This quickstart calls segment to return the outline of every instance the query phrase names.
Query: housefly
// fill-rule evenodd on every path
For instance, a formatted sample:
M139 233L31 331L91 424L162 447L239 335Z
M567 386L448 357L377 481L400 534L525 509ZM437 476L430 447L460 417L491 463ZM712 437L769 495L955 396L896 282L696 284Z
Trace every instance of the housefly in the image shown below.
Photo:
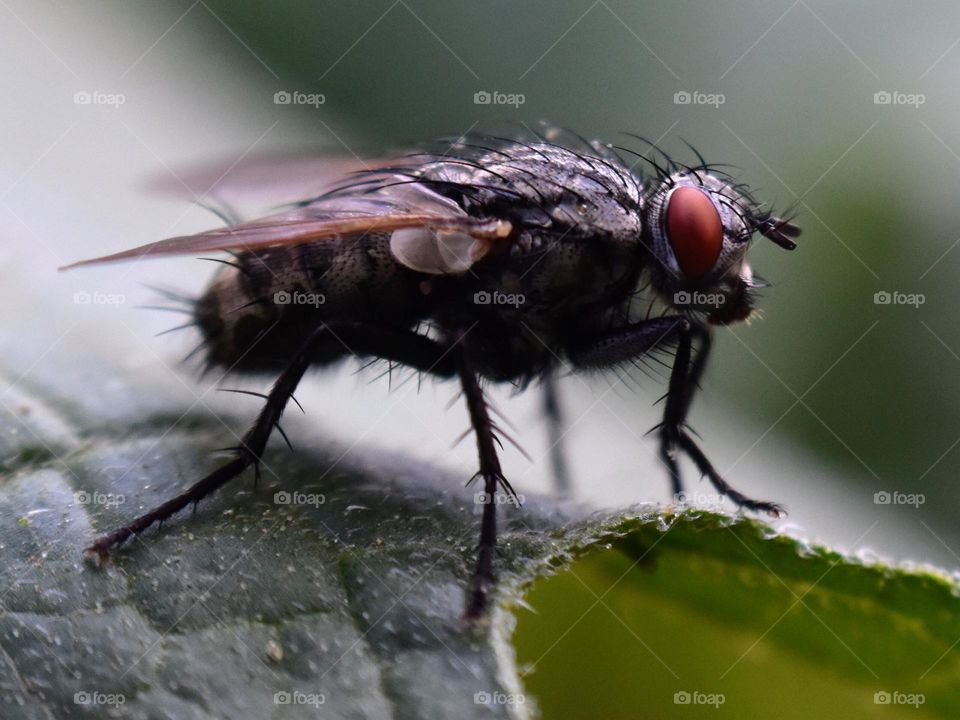
M477 564L467 592L466 616L482 616L493 583L497 492L514 493L497 456L502 433L489 411L483 384L508 382L524 388L537 379L549 393L545 405L555 430L561 422L551 379L558 370L595 370L633 364L665 349L673 354L662 424L657 427L660 452L675 493L683 492L677 460L685 454L718 491L748 510L780 514L777 504L751 499L730 486L709 461L686 427L686 418L709 354L712 328L748 319L759 284L745 258L752 239L759 235L790 251L800 229L762 207L746 187L697 155L697 164L685 165L664 156L660 162L619 147L553 132L521 139L474 135L458 138L441 152L420 151L352 174L331 189L270 216L188 236L176 237L68 266L219 251L230 254L192 310L209 364L237 373L270 374L276 378L258 416L229 461L174 498L96 540L88 550L102 558L122 542L207 496L250 467L258 469L267 441L306 370L351 356L384 360L460 384L477 444L483 503Z

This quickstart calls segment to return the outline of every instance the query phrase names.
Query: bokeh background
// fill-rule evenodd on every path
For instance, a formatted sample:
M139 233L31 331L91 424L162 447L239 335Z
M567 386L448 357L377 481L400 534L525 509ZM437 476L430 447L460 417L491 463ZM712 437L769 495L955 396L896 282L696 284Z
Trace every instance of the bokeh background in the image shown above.
M63 394L102 397L104 426L136 422L123 399L136 396L138 412L254 414L250 401L224 397L179 360L194 345L189 333L154 336L177 322L171 315L136 308L157 302L147 283L197 293L213 266L187 258L56 274L57 265L220 223L194 200L227 200L244 214L260 211L311 180L312 159L321 150L346 158L376 154L436 136L547 121L647 152L623 132L642 134L682 159L691 159L684 138L713 162L725 162L774 206L793 208L805 234L793 254L761 241L751 254L755 270L774 285L764 292L762 319L723 331L691 420L715 462L741 490L785 503L793 530L852 551L957 569L960 448L960 299L956 290L960 259L960 7L949 2L625 2L620 0L529 2L249 2L214 0L155 2L0 2L0 46L5 100L0 111L0 249L4 368L3 411L15 410L17 393L35 382ZM298 394L310 413L289 430L301 444L321 434L355 455L372 446L401 450L471 475L476 462L472 441L449 447L468 422L461 408L443 409L456 390L452 385L393 384L352 367L322 374ZM658 420L662 383L639 375L635 382L569 377L561 382L571 427L567 438L579 502L608 506L669 499L653 441L642 434ZM521 493L550 491L546 446L536 393L514 398L503 389L496 403L519 426L532 463L511 450L504 464ZM323 104L276 104L276 92L322 94ZM476 104L481 91L523 95L516 105ZM880 492L920 495L913 504L877 504ZM894 293L903 303L877 304L877 293ZM263 389L267 379L226 385Z

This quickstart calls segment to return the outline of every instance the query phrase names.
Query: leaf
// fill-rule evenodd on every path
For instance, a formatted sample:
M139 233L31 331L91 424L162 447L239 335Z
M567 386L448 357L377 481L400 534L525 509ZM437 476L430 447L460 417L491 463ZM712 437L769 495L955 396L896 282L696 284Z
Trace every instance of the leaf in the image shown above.
M220 461L210 451L236 440L216 419L191 417L168 433L175 416L162 411L134 422L135 402L107 425L98 420L99 401L84 394L70 400L36 388L21 392L19 416L7 415L6 473L0 494L0 546L4 555L0 623L0 713L4 718L101 717L107 709L129 717L305 717L320 708L323 717L504 717L510 709L474 703L475 692L517 690L509 647L496 622L471 626L461 618L477 535L476 507L464 481L397 457L366 454L362 468L336 461L341 452L271 450L259 490L247 476L200 505L194 517L186 513L126 545L104 568L82 562L83 549L96 536L180 491ZM557 512L532 506L522 513L522 528L504 537L502 567L509 568L514 554L540 555ZM105 704L77 704L77 699L101 699Z
M777 533L759 523L711 513L689 512L674 516L614 519L604 532L588 539L583 550L551 577L536 581L524 599L537 613L521 610L514 640L527 691L537 697L545 718L637 718L638 708L656 718L685 718L698 711L716 718L821 718L918 717L960 717L960 697L956 679L960 673L960 585L941 571L888 567L877 561L851 557Z
M96 393L63 394L77 379L68 368L49 382L11 382L22 374L8 370L1 498L0 714L5 718L97 717L256 718L454 718L525 717L541 709L544 717L687 717L690 709L672 702L677 691L726 697L713 717L872 717L874 692L924 693L922 711L931 717L957 717L957 654L949 652L960 631L956 582L942 574L884 567L801 543L753 521L716 514L643 508L597 515L533 498L521 509L502 506L499 599L488 621L471 626L463 621L464 591L474 558L478 519L472 493L459 478L390 454L363 453L363 462L345 459L336 446L271 450L259 489L247 475L189 512L133 541L102 569L82 563L82 551L92 538L182 490L217 462L210 449L234 443L233 431L204 413L182 415L155 396L101 413L106 401ZM885 708L891 718L917 712L910 705ZM131 379L111 390L114 398L131 395Z
M82 550L93 536L181 489L213 462L208 449L224 444L222 434L209 431L93 441L67 457L67 468L27 466L4 482L1 540L5 557L0 642L5 652L0 684L7 703L3 717L100 716L101 707L74 704L75 692L124 696L126 712L147 717L166 711L177 717L300 717L308 708L275 704L275 694L301 692L304 700L323 698L323 717L490 716L472 701L477 688L500 688L501 657L484 628L471 629L460 618L474 531L470 495L446 492L422 480L423 468L405 468L399 463L358 471L340 467L318 482L324 462L303 452L294 460L272 453L266 463L283 481L250 493L249 478L201 505L195 517L185 516L135 541L99 571L81 562ZM282 492L307 505L275 503L275 494Z

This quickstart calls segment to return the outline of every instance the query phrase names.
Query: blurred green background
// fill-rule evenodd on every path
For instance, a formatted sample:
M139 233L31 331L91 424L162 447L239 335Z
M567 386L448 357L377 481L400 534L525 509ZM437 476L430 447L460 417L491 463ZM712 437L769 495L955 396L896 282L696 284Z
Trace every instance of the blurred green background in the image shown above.
M544 120L620 144L632 143L622 132L642 134L686 160L685 138L713 162L731 163L762 199L793 210L805 233L793 254L760 241L751 253L755 271L773 284L762 299L762 320L718 332L717 350L692 417L710 455L740 489L785 503L798 530L842 547L955 569L959 566L960 442L960 298L955 288L960 265L960 6L950 2L623 2L253 2L11 2L0 9L7 99L0 113L5 148L2 205L6 291L3 321L24 338L10 351L74 377L86 356L85 382L102 383L118 362L133 370L156 365L156 352L173 366L180 349L150 335L168 325L126 305L116 311L70 305L70 292L143 281L199 287L210 269L188 260L54 276L52 268L67 261L213 225L217 220L179 198L149 196L143 187L159 176L176 190L194 166L321 146L341 155L376 153L434 136ZM641 388L568 378L562 383L573 428L569 443L580 499L605 504L666 499L665 480L642 433L657 421L660 385L640 377ZM403 404L431 433L400 419L378 425L369 442L403 448L472 473L470 442L448 451L463 419L442 410L448 388ZM313 391L317 411L305 435L322 427L350 442L368 424L387 385L327 376ZM509 401L505 392L499 404L519 425L537 461L545 452L535 399ZM549 487L543 466L510 454L514 484L530 491ZM121 107L78 107L70 97L92 89L126 96ZM324 94L320 107L273 104L277 91ZM475 104L478 91L523 94L518 106ZM921 493L920 506L876 504L877 492ZM723 104L676 104L681 92L723 95ZM923 304L877 304L876 293L919 295ZM103 338L91 348L81 329ZM131 298L150 300L147 291L130 289ZM157 402L179 403L175 392Z

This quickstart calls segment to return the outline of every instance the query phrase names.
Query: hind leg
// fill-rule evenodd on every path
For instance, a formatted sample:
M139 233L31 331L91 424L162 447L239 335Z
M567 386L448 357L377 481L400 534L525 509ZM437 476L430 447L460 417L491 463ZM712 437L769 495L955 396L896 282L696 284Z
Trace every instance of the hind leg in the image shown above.
M190 504L194 505L252 466L259 472L259 463L273 429L277 427L285 407L306 371L316 359L318 350L329 349L329 342L335 338L357 355L370 355L402 363L424 372L442 376L452 375L456 370L445 346L411 331L353 323L323 325L314 331L290 359L289 363L275 382L257 419L235 450L235 457L181 493L123 526L98 538L86 551L105 557L112 548L175 514Z

